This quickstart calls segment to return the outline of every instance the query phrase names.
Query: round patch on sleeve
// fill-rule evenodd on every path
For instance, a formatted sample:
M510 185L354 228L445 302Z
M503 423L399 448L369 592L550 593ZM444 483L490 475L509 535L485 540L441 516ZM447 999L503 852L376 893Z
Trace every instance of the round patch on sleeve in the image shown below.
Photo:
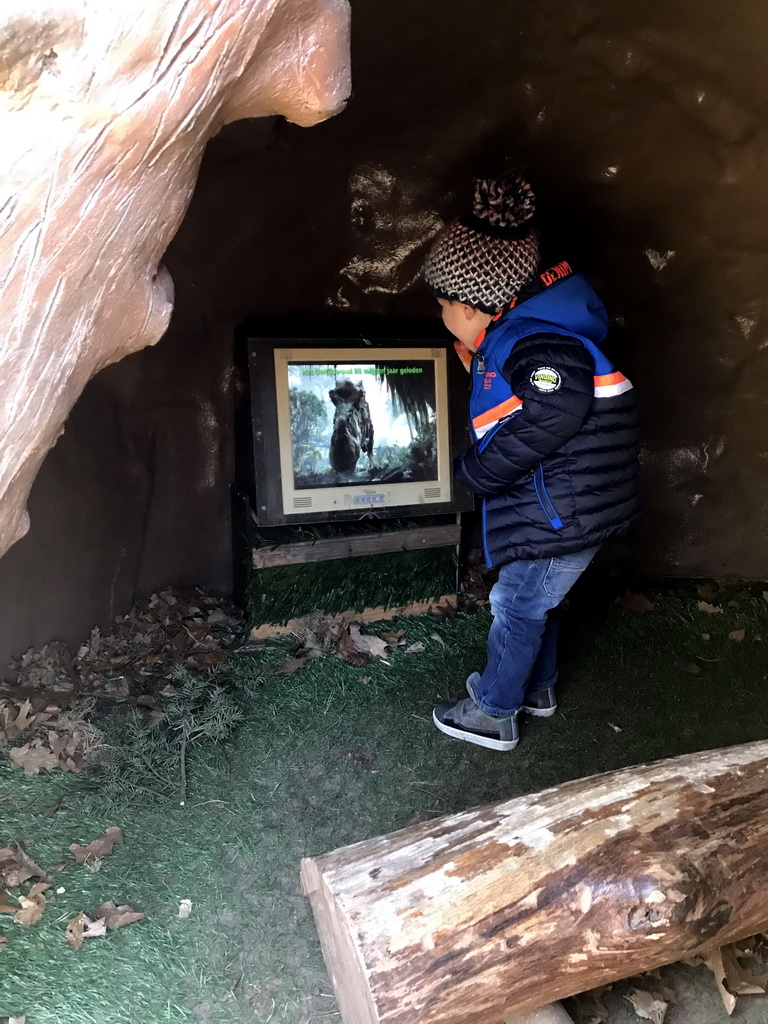
M548 367L540 367L531 374L530 381L534 388L542 392L548 393L558 390L561 385L561 376L554 368Z

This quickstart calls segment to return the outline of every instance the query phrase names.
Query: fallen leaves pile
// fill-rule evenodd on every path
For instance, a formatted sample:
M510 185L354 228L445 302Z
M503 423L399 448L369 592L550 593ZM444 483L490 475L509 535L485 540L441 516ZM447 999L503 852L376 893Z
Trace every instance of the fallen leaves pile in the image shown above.
M196 589L168 589L136 604L126 616L118 616L112 629L103 635L96 627L87 642L74 652L58 641L27 651L12 667L16 679L0 685L0 749L23 736L28 741L11 749L9 758L29 775L56 768L71 772L81 771L88 759L100 747L100 735L87 721L87 698L96 692L151 708L155 706L155 694L172 695L175 691L168 683L168 674L179 665L189 670L205 670L222 663L241 640L242 617L235 605Z
M58 768L67 772L81 772L88 756L100 747L100 733L86 721L82 714L50 703L45 695L33 695L33 699L14 697L0 698L0 748L24 734L31 737L26 743L13 747L9 754L10 759L28 774L37 775L40 771Z
M425 644L419 640L408 645L405 629L379 631L375 633L363 633L359 624L348 620L331 619L318 615L304 618L301 628L295 633L298 642L297 647L281 665L271 670L273 674L291 674L302 668L311 657L336 656L354 667L363 667L373 659L387 663L392 649L403 648L405 654L419 654L426 650ZM432 634L431 638L442 645L443 641L438 634Z
M49 644L37 651L28 651L15 666L17 673L16 688L69 692L101 688L115 697L144 696L166 683L169 672L178 665L193 670L211 668L225 660L230 649L235 646L242 632L242 617L236 606L198 588L186 589L169 588L135 604L128 614L116 618L113 628L104 635L95 627L86 643L73 653L59 642Z
M768 935L760 934L713 950L706 956L696 956L679 961L691 967L706 965L712 972L728 1016L733 1014L738 996L765 995L768 988L768 978L762 953L768 952ZM632 987L624 997L633 1007L638 1018L657 1024L664 1024L669 1004L675 1001L673 991L661 983L661 975L658 969L638 977L648 981L648 988ZM589 1024L606 1024L610 1018L610 1013L603 1000L604 995L614 987L608 984L575 997L580 1009Z
M41 920L49 903L53 903L57 895L64 892L63 887L58 888L53 896L45 896L52 887L52 876L32 860L20 845L0 849L0 914L10 914L15 923L24 927L32 927ZM111 902L106 902L88 912L80 912L66 924L64 939L72 950L80 950L86 938L104 937L107 933L143 919L145 915L128 905L117 906ZM122 830L117 825L107 829L104 835L85 845L73 843L69 848L77 865L81 865L93 871L98 871L104 858L112 854L114 847L124 843ZM8 944L7 936L0 936L0 951ZM65 861L50 870L64 870L68 865Z

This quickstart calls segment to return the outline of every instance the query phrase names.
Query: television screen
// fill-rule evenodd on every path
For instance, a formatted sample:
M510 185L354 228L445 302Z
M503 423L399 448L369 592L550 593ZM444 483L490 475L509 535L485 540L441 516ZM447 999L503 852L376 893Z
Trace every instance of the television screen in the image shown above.
M360 360L350 363L291 363L287 366L289 393L293 484L296 489L335 487L340 484L381 482L434 481L438 480L435 363L428 361L395 362L389 361L364 362Z
M447 362L448 350L431 344L400 347L295 347L287 342L254 343L250 356L254 406L260 405L260 429L255 429L256 505L257 520L261 525L412 512L437 512L456 507L451 472L452 457Z

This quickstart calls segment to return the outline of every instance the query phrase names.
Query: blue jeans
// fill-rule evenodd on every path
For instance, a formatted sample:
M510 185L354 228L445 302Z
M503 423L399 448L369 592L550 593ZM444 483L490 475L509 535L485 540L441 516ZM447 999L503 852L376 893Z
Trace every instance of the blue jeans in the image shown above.
M593 558L598 548L593 547L576 553L553 558L514 562L501 567L498 581L491 590L490 601L493 620L489 633L487 665L482 673L474 673L467 679L467 689L479 708L488 715L506 718L519 709L527 695L555 685L557 678L557 656L558 606Z

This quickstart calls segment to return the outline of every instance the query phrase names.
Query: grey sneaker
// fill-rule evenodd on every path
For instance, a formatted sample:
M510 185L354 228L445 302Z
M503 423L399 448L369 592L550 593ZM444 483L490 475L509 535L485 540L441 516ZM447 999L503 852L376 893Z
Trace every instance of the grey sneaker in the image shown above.
M554 715L557 709L554 687L550 687L535 692L528 695L524 698L524 702L521 707L522 711L536 717L550 717Z
M504 752L513 750L519 743L519 734L517 720L517 713L507 718L497 718L487 715L480 710L471 698L465 698L454 705L443 703L433 709L433 721L439 730L449 736L459 739L490 749Z

